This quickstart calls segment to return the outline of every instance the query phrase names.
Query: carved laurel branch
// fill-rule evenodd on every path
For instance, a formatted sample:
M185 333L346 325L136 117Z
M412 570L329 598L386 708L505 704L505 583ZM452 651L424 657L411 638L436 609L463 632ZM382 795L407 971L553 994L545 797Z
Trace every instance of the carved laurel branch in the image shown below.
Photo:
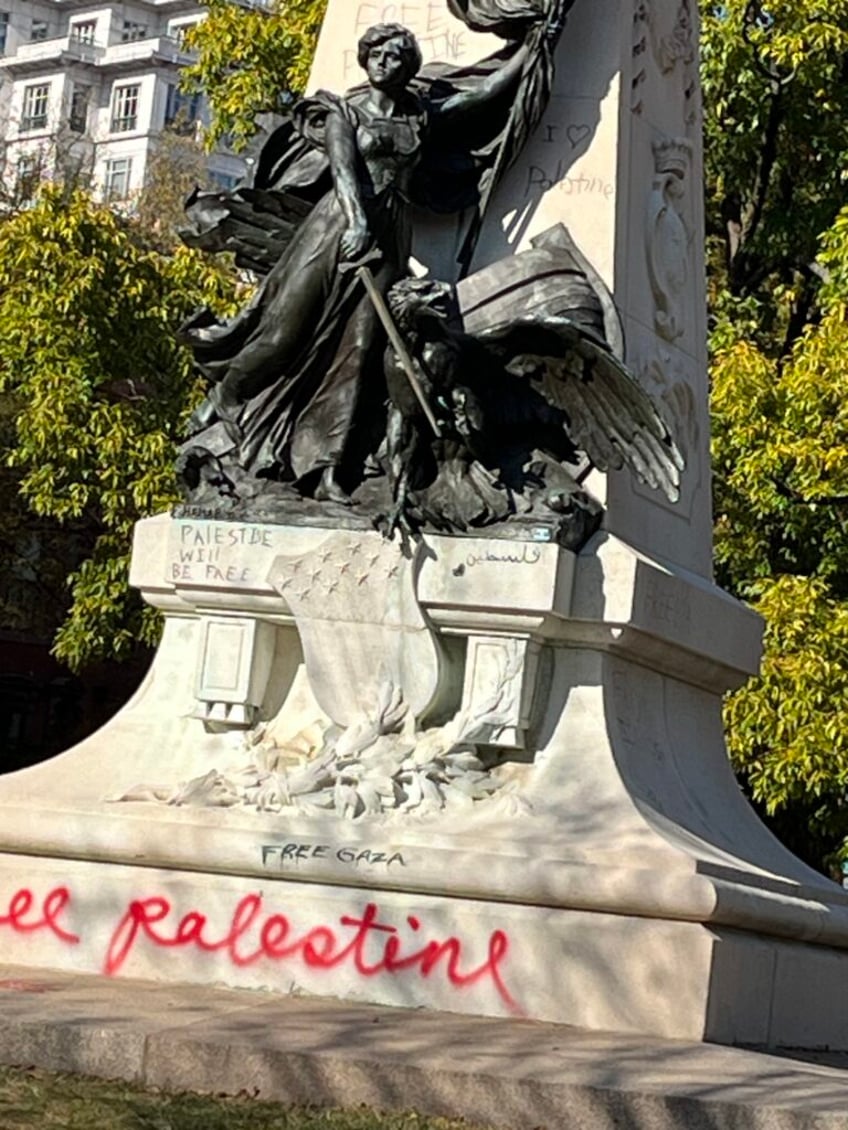
M347 729L331 727L317 734L313 726L280 745L262 726L246 737L244 752L253 755L247 765L225 774L215 769L175 787L137 786L115 800L120 801L153 801L174 806L243 808L263 813L328 811L350 820L392 813L432 814L436 812L467 809L502 789L501 783L484 765L474 738L506 722L502 707L509 700L511 684L516 676L514 659L504 659L487 699L470 712L461 712L444 725L416 732L401 691L387 676L382 680L375 705ZM512 809L520 809L524 803L513 795L504 798Z

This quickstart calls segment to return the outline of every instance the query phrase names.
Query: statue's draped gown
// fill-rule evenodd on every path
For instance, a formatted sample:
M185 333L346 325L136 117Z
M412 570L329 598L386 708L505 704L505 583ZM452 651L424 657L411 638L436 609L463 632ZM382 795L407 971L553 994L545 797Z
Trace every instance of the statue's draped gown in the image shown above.
M351 443L367 448L369 416L378 418L384 396L379 380L382 343L376 312L353 268L343 262L340 245L348 224L334 189L328 188L301 221L248 307L233 321L219 328L200 330L194 336L195 353L206 373L244 406L237 417L241 433L240 462L246 469L300 481L326 465L342 465L352 456ZM324 94L301 104L297 115L300 135L321 149L328 114L342 114L355 131L361 189L371 238L365 257L382 293L406 274L411 242L409 198L411 176L420 159L427 114L424 104L410 93L405 114L383 119L368 111L362 91L340 100ZM272 186L282 201L302 170L295 156ZM355 422L364 425L356 435Z

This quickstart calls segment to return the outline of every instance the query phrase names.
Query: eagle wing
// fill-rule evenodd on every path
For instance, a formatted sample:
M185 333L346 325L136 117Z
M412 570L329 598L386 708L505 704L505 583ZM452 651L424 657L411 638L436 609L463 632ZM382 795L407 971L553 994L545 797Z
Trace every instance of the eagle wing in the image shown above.
M643 483L662 491L672 503L679 498L684 459L653 400L602 340L566 317L547 317L543 321L519 320L494 326L474 335L511 371L529 377L535 389L567 416L570 440L603 472L628 466Z

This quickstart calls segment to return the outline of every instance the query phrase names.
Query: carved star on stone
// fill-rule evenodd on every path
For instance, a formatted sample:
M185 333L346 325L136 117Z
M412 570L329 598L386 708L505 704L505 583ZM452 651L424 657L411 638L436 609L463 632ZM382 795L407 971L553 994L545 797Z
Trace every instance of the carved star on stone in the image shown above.
M326 588L326 592L328 595L334 592L338 589L339 584L339 580L335 580L328 584Z
M319 559L322 564L328 563L332 558L332 551L326 550L319 555Z
M310 596L312 589L308 588L304 590L297 594L299 600L304 601Z
M359 555L361 552L362 546L358 543L353 543L350 545L349 552L351 557Z
M314 570L310 575L310 580L313 584L322 578L322 574L321 570Z
M386 571L386 579L396 578L399 574L399 564L393 564L388 567Z
M369 573L362 573L357 579L357 586L361 586L367 582L369 578Z
M339 574L344 574L349 573L351 567L349 562L343 562L339 569Z

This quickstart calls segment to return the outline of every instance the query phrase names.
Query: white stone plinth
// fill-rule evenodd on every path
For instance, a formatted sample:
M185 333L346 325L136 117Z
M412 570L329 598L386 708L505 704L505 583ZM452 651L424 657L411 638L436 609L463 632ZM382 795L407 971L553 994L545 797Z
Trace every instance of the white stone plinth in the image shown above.
M735 784L722 747L720 695L756 668L761 627L756 617L698 576L650 558L603 533L578 557L552 544L429 537L413 578L381 579L390 608L389 586L412 583L424 628L445 652L454 710L483 692L494 650L513 652L520 664L507 706L515 715L500 744L504 789L460 811L387 812L352 820L327 812L161 804L153 799L116 803L114 798L139 785L159 788L237 767L245 758L240 726L197 715L197 659L215 638L207 626L254 619L266 674L257 713L272 730L330 721L318 702L299 641L296 615L273 580L280 556L319 560L334 535L328 530L183 521L161 517L138 526L133 581L168 614L165 638L147 680L134 700L102 731L63 756L0 781L0 960L124 975L257 986L494 1015L518 1014L584 1026L724 1041L848 1047L844 991L799 993L798 984L822 984L848 966L848 895L794 859L757 821ZM218 541L227 532L211 574L179 547ZM364 550L380 547L380 535L365 531L353 537ZM352 667L347 676L366 683L369 672Z
M832 950L681 921L492 901L278 880L276 855L263 876L247 877L67 860L28 859L0 853L0 962L156 980L226 985L496 1016L524 1016L589 1028L753 1044L831 1046L842 1037L848 994L846 980L834 981L845 960ZM817 990L824 982L834 983L832 994Z

